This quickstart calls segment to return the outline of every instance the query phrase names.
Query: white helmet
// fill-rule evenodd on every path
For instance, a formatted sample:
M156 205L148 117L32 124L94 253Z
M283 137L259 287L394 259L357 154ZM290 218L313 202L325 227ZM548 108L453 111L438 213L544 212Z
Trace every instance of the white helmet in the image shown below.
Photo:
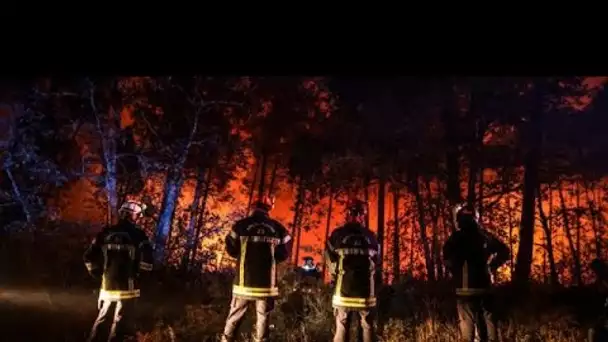
M472 211L473 216L475 220L475 221L479 223L479 213L476 209L472 209L467 203L462 203L455 205L452 211L453 217L454 226L458 229L458 215L463 209L466 210Z
M124 211L142 215L144 211L145 211L147 207L145 204L134 201L127 201L122 204L122 205L119 210L119 212L123 212Z

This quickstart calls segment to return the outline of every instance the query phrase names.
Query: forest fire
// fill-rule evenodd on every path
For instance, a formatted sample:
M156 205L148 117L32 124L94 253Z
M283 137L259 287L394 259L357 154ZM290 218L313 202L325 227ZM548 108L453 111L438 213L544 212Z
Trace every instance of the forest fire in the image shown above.
M240 278L245 263L239 264L226 238L238 234L231 229L238 220L251 217L258 200L268 195L277 198L269 215L287 229L288 237L267 238L273 245L294 244L281 271L280 287L273 281L267 293L291 292L289 276L305 257L312 257L322 270L325 282L338 288L328 303L347 303L349 296L339 294L342 279L335 273L336 261L326 263L324 250L332 258L331 234L348 221L370 230L378 241L377 252L368 238L367 252L344 247L334 259L341 260L349 253L380 257L379 265L369 268L372 293L375 276L383 294L365 299L374 304L389 293L407 294L428 287L428 296L442 297L449 282L455 279L453 254L447 247L465 228L467 220L451 212L456 205L466 203L467 213L480 212L473 226L485 228L483 248L504 244L512 255L495 270L490 263L499 252L480 264L490 278L488 286L514 284L519 288L541 286L564 289L586 289L598 276L589 266L592 260L608 260L606 222L608 190L608 142L602 129L608 122L608 77L499 78L409 79L369 81L316 77L196 77L121 77L65 83L41 82L18 103L0 107L3 167L0 207L6 239L3 250L27 254L21 243L41 254L56 248L46 241L70 236L70 244L88 247L93 236L107 226L137 222L150 240L152 260L144 261L184 287L215 284L221 292L232 288L223 277ZM53 270L67 277L60 286L82 286L82 279L77 279L83 250L72 249ZM0 300L20 306L39 306L53 297L50 293L0 290ZM120 206L130 200L146 204L142 217L129 222ZM19 258L11 272L35 266L47 257ZM352 202L356 198L367 204L365 215L353 213ZM74 304L85 297L66 295L60 301ZM239 284L238 291L257 289L261 287ZM469 277L469 263L465 260L462 273ZM465 281L459 290L475 292ZM56 275L40 275L33 283Z

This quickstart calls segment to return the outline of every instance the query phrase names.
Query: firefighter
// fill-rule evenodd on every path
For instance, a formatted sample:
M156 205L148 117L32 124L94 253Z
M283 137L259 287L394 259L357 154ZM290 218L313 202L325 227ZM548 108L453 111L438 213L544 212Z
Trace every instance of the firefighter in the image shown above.
M318 268L314 263L313 258L309 256L304 257L304 263L298 270L298 281L303 292L307 293L311 293L317 286L321 278L321 275Z
M226 250L229 255L237 259L237 265L229 313L225 325L222 341L227 342L233 341L250 303L254 302L257 316L256 329L254 336L254 341L268 341L269 329L269 316L275 305L275 299L279 294L276 269L278 264L288 259L291 246L291 237L283 225L268 216L274 205L274 198L266 196L257 202L253 212L250 216L236 222L226 238Z
M333 231L326 244L325 255L330 270L335 278L334 291L332 302L334 309L336 327L333 342L344 342L349 340L350 321L355 313L360 317L360 337L365 342L371 342L375 338L373 326L373 318L372 311L376 306L376 283L375 271L378 265L379 246L375 236L364 224L366 210L364 202L356 199L350 202L347 208L346 223Z
M476 327L481 341L498 341L497 323L494 311L491 289L497 269L508 261L510 257L510 252L507 246L496 237L482 228L479 223L479 214L472 206L461 204L454 208L454 219L457 229L447 240L443 249L443 255L446 267L451 272L456 289L458 317L462 340L468 342L474 342Z
M588 342L599 342L608 340L608 297L604 301L602 314L594 325L589 331L588 338ZM600 259L594 259L590 265L591 270L595 273L599 287L600 293L605 296L608 291L608 265Z
M104 228L96 237L84 255L85 266L91 275L97 279L101 278L101 287L98 302L98 308L99 312L90 334L89 341L123 341L126 337L134 335L132 323L136 298L141 296L137 284L141 270L147 272L152 271L153 254L151 245L147 235L135 224L142 216L146 205L133 201L127 201L119 208L119 220L117 224ZM111 325L108 338L104 340L102 336L107 334L107 324Z

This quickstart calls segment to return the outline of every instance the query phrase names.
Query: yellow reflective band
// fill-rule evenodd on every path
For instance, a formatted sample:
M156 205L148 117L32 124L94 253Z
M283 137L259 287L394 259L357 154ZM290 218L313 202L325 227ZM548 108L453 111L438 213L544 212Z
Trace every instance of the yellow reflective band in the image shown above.
M247 248L248 237L241 237L241 253L239 261L239 284L242 288L244 286L245 268L245 260Z
M335 306L355 308L367 308L376 306L376 297L364 298L343 297L338 295L334 295L332 299L332 304Z
M281 240L277 238L268 236L250 236L249 239L252 242L259 242L273 244L279 244Z
M376 250L371 249L367 248L341 248L336 250L340 253L344 255L365 255L374 256L378 254Z
M139 266L141 270L147 271L151 271L153 268L153 264L144 262L140 262Z
M254 297L274 297L279 295L278 287L268 288L258 288L242 286L234 285L233 288L233 295L239 296Z
M456 294L459 295L465 296L476 295L484 294L488 292L488 289L478 288L457 288L456 290Z
M136 290L100 290L100 292L99 299L106 300L115 300L128 299L140 297L140 290L138 289Z

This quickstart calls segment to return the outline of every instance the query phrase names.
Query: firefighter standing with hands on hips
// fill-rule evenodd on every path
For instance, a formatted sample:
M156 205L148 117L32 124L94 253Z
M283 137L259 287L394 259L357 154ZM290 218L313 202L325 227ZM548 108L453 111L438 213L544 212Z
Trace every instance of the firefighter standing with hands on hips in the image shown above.
M376 283L375 271L378 265L379 245L373 233L363 224L366 211L364 202L355 199L350 202L347 209L347 220L346 224L334 230L326 243L325 256L335 279L334 292L332 302L334 309L336 327L333 342L344 342L349 340L350 322L354 314L359 314L362 337L363 342L371 342L375 339L372 311L376 306Z
M481 341L498 341L497 321L495 316L493 298L491 292L495 271L510 259L510 252L508 247L496 237L481 227L478 221L480 216L475 209L469 205L462 204L455 207L453 212L455 224L458 229L449 237L444 246L443 253L445 264L451 273L456 287L457 308L462 341L474 342L476 322L481 322L477 329Z
M121 341L134 334L132 323L135 301L140 295L137 283L140 271L152 271L153 250L147 235L135 224L142 216L146 206L134 201L126 201L119 210L119 220L117 224L104 228L96 237L84 255L85 266L93 277L102 280L98 303L99 312L90 334L88 341ZM107 324L111 325L108 338L107 333Z
M232 257L237 259L237 265L233 288L232 299L222 338L222 342L231 342L235 340L235 335L244 318L250 303L255 303L257 319L254 342L268 341L269 329L269 316L274 308L275 298L279 295L276 266L289 258L291 246L291 237L283 225L277 221L269 217L269 212L274 206L274 199L266 196L257 202L254 211L250 216L240 220L235 223L226 239L226 251Z

